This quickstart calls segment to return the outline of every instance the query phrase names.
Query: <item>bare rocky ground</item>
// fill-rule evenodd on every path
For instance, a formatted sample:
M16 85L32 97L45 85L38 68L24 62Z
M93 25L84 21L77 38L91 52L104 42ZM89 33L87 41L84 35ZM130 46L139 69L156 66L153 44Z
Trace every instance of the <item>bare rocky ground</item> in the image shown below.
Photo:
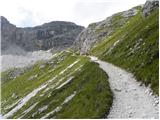
M1 71L3 71L7 70L11 68L20 68L35 64L37 61L42 60L47 60L51 58L52 57L52 53L48 50L49 51L43 51L39 50L41 51L27 52L22 53L24 54L9 54L1 55L1 65L2 63L1 67L2 65Z
M113 105L107 118L147 118L145 119L151 118L149 119L153 118L158 119L159 117L159 100L157 96L153 96L151 91L149 87L145 87L144 85L141 85L141 83L137 82L132 74L125 71L109 63L98 60L96 57L91 57L91 60L95 62L99 63L100 68L101 68L108 74L109 78L109 82L114 95Z

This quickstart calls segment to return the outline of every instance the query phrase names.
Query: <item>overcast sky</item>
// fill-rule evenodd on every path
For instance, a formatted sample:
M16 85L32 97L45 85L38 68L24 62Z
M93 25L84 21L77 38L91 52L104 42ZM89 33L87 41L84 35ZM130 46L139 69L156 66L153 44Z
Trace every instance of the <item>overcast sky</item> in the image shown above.
M86 26L87 27L89 23L96 22L102 20L111 15L117 12L120 12L141 4L144 4L146 0L0 0L0 15L6 17L9 21L17 26L22 27L29 27L39 25L47 22L59 20L57 21L70 21L80 25Z

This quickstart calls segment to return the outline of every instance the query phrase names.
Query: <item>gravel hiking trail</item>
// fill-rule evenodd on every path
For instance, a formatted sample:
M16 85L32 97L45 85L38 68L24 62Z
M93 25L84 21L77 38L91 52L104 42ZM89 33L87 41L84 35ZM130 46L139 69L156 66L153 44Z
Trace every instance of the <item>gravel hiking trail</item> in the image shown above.
M108 75L109 77L109 81L111 89L114 95L113 99L113 103L107 118L144 118L148 119L149 118L153 118L158 119L159 117L159 100L157 96L153 96L151 91L149 87L146 87L139 82L137 82L133 75L122 69L111 64L97 59L96 57L90 56L91 60L99 64L99 67L105 71Z

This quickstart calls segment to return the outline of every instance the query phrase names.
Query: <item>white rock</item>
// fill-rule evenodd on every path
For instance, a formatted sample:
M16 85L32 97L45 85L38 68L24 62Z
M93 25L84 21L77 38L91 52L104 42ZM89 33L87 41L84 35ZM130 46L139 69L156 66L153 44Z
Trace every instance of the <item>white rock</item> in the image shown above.
M31 115L34 119L34 116L38 113L36 112Z
M11 68L20 68L30 66L34 64L36 64L34 63L40 60L48 60L53 57L52 53L45 51L36 51L34 52L26 52L25 55L3 55L1 56L2 60L2 69L0 70L4 71Z
M155 102L156 106L159 102L159 100L156 100Z
M39 113L43 112L44 111L48 108L48 105L47 105L43 107L38 109Z
M41 69L45 68L45 65L42 65L38 68Z
M154 94L151 92L148 94L151 96Z
M115 91L120 92L121 92L121 90L116 88L114 88Z
M12 94L12 98L15 98L15 100L18 96L14 93Z

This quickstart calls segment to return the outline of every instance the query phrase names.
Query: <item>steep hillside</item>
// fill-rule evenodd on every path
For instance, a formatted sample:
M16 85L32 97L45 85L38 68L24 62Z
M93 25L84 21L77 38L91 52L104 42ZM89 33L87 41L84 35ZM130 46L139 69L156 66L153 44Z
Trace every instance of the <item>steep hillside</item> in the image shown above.
M110 36L105 38L91 49L90 54L97 56L101 59L110 62L123 68L129 71L135 75L137 79L137 80L142 81L146 85L151 84L151 87L154 93L158 94L159 90L159 20L159 16L158 3L154 1L150 2L151 1L147 1L143 8L138 13L138 14L133 17L127 22L126 21L125 25Z
M138 6L126 11L118 13L99 22L91 24L85 29L82 27L69 22L53 22L44 24L41 26L30 28L18 28L8 22L5 18L1 17L2 27L2 54L10 53L14 50L29 55L24 57L23 64L27 64L22 68L20 67L9 69L1 73L1 110L0 117L7 118L26 118L30 119L51 118L103 118L158 118L159 112L158 108L159 104L159 99L155 96L151 94L149 86L148 88L144 87L150 85L154 94L159 95L159 17L159 2L156 0L147 0L144 6ZM45 51L44 53L45 59L40 59L33 61L36 54L39 58L41 57L38 53L43 51L33 52L35 50L46 50L50 48L54 50L64 49L64 51L53 53L51 49L48 56ZM74 49L66 49L74 44ZM81 54L91 55L91 60L86 56ZM25 52L31 51L31 55ZM24 47L24 51L20 50ZM14 60L19 64L18 61Z
M62 50L71 46L75 40L77 36L82 30L84 27L76 25L76 24L70 22L60 21L55 21L38 26L34 27L22 28L17 27L9 22L7 19L1 16L1 23L2 47L2 54L8 54L12 53L13 55L13 51L15 48L15 46L19 47L26 51L45 50L51 49L52 48L55 50ZM8 51L6 50L9 49L12 47L12 50Z
M126 11L122 12L112 15L114 16L109 17L102 21L90 24L90 25L79 34L74 44L75 45L75 49L78 50L83 54L87 53L93 46L95 44L107 37L111 36L112 35L124 26L126 22L128 22L131 18L137 14L140 8L141 7L136 7Z
M41 61L29 68L23 69L18 70L18 69L9 70L2 73L2 116L6 118L101 118L105 116L108 112L112 103L112 94L109 85L108 81L108 77L105 72L100 69L96 63L90 62L88 58L76 55L71 52L67 51L58 53L51 59L45 62Z

